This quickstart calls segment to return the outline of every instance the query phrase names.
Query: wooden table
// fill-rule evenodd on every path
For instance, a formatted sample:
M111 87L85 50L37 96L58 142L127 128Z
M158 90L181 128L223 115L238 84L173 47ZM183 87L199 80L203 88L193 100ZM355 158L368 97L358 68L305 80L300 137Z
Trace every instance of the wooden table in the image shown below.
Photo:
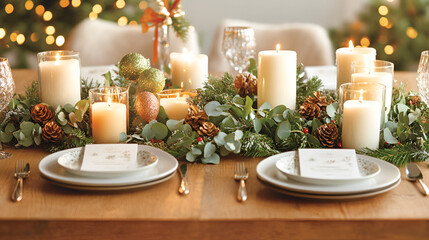
M349 201L321 201L301 199L283 195L268 189L257 180L255 168L261 159L244 159L249 170L249 179L247 183L249 197L247 203L236 202L237 183L232 178L235 161L240 158L235 156L222 159L219 165L211 165L193 164L189 166L190 194L182 197L176 192L180 182L178 174L168 181L150 188L130 191L112 192L89 192L65 189L53 185L41 177L37 167L40 160L49 153L39 149L6 149L14 154L12 158L0 161L0 239L176 239L429 239L429 197L424 197L416 184L403 180L396 189L372 198ZM11 202L10 196L16 181L12 174L16 159L23 159L31 163L31 177L24 182L24 200L18 203ZM23 88L31 81L36 79L36 72L32 70L15 70L14 75L18 91L23 93ZM415 73L397 73L395 79L414 82ZM424 174L429 177L428 163L420 163ZM416 88L411 83L409 88Z

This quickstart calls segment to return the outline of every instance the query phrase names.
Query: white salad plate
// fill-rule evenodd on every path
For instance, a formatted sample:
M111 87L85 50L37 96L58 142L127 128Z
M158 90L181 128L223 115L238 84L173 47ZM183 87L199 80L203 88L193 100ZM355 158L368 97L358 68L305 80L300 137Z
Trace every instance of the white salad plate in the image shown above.
M137 166L136 168L120 170L111 170L95 171L81 170L81 168L84 152L84 148L77 148L72 151L70 151L62 155L58 158L57 163L70 173L82 176L95 177L100 177L105 178L116 177L140 173L144 171L148 171L156 166L158 161L158 157L154 154L148 151L139 149L137 153Z
M300 173L299 155L297 151L292 151L284 154L276 163L277 169L287 176L289 179L305 183L319 185L329 185L348 184L357 182L365 180L374 177L381 172L380 167L375 161L368 158L364 158L360 156L357 156L357 160L360 176L355 178L331 178L316 178L301 176Z
M166 152L150 146L138 145L138 151L142 150L150 152L158 157L158 163L149 171L144 171L140 173L117 177L105 178L97 178L86 176L80 176L67 171L57 163L58 158L63 155L81 148L77 148L60 151L49 155L42 159L39 164L39 169L42 176L50 180L64 184L73 185L99 187L107 187L128 186L130 185L147 183L153 181L162 179L170 175L175 172L178 166L178 162L173 156Z
M373 177L359 182L349 184L327 185L318 185L299 182L288 178L288 177L278 170L276 166L276 162L285 156L290 155L290 152L285 152L270 157L263 160L258 164L256 169L258 178L263 181L282 189L289 191L297 192L301 193L333 195L339 195L363 193L380 190L389 186L399 181L401 175L399 169L395 166L385 161L364 155L357 154L358 158L368 159L373 161L379 165L380 169L380 173Z

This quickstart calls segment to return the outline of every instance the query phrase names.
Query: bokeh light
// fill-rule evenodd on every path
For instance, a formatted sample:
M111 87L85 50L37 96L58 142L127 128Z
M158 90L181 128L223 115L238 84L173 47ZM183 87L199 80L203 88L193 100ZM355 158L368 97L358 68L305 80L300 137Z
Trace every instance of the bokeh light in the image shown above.
M45 28L45 30L46 34L51 35L53 35L55 32L56 31L54 26L49 26Z
M418 34L416 30L412 27L408 27L406 30L406 33L409 38L413 39L417 38Z
M90 12L89 14L89 18L90 20L94 20L98 18L98 14L94 13L95 12Z
M43 15L44 22L45 21L50 21L52 19L53 15L51 11L46 11Z
M50 35L51 36L47 36L46 38L46 42L48 45L52 45L55 41L55 37L54 37Z
M38 16L42 16L45 11L45 9L43 5L38 5L35 9L35 11Z
M115 3L117 8L120 9L124 8L126 4L127 3L123 0L117 0L119 1L115 1L117 2Z
M3 39L6 35L6 30L4 28L0 28L0 39Z
M34 7L34 3L30 0L27 0L25 3L25 9L29 11Z
M61 46L64 45L65 41L65 40L64 36L60 35L56 38L56 44L57 46Z
M118 25L121 26L125 26L128 22L128 21L127 17L123 16L119 18L118 21Z
M361 46L366 47L368 47L370 45L370 41L368 37L362 37L360 41Z
M139 4L139 8L143 10L147 8L148 7L148 3L145 1L141 1Z
M393 46L389 45L386 45L384 49L384 52L388 55L392 55L394 53L394 49Z
M389 20L385 17L381 17L379 20L379 24L384 27L388 26L389 22Z
M16 41L17 37L18 34L16 32L12 32L14 33L11 33L10 38L11 41L14 42Z
M69 6L70 2L69 0L60 0L59 5L61 6L59 7L65 8Z
M18 33L17 38L16 40L19 45L23 44L25 41L25 36L23 34L19 34Z
M37 33L33 32L30 37L31 41L34 42L38 41L39 37L38 37Z
M97 14L100 14L102 11L102 6L99 4L95 4L92 9L93 12Z
M10 3L5 6L5 11L7 14L11 14L14 10L14 6Z
M388 6L381 5L378 9L379 14L383 16L387 15L389 11L387 7Z
M81 4L81 0L72 0L71 2L72 6L76 8L80 6Z

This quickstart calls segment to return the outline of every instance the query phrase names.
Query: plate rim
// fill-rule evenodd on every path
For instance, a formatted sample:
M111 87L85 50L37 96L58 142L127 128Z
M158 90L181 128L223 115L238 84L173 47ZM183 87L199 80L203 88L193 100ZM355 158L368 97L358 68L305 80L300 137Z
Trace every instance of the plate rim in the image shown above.
M374 179L381 177L383 174L383 168L392 168L389 170L394 171L395 177L390 180L378 185L356 188L359 184L355 183L348 186L355 186L355 189L349 190L339 189L335 189L336 185L316 185L308 184L292 180L288 181L279 180L272 176L268 176L261 170L268 164L272 164L268 167L274 168L275 171L277 171L284 176L283 173L280 173L275 166L276 158L284 154L288 154L290 151L274 155L264 159L258 163L256 169L257 177L273 185L286 190L304 193L321 194L349 194L360 193L369 191L373 191L390 185L397 181L401 176L399 169L394 165L383 160L368 156L359 154L356 155L366 158L371 158L380 165L381 171L378 175L373 178ZM365 181L370 181L373 179L368 179Z
M155 169L161 166L163 161L167 161L166 163L171 165L168 169L163 172L156 174L152 176L148 177L141 176L142 173L133 174L129 176L116 177L112 178L94 178L81 176L67 173L74 176L65 176L64 174L60 174L56 172L52 172L45 166L53 163L59 166L56 167L63 168L56 163L59 156L73 150L78 148L73 148L64 150L50 154L46 156L39 162L38 166L40 174L44 177L55 181L67 184L81 185L90 186L120 186L143 183L152 181L160 179L167 176L176 171L178 166L178 162L176 158L170 154L160 149L153 147L145 145L139 145L139 148L147 149L153 153L158 156L158 162L155 167ZM160 154L164 156L160 156Z

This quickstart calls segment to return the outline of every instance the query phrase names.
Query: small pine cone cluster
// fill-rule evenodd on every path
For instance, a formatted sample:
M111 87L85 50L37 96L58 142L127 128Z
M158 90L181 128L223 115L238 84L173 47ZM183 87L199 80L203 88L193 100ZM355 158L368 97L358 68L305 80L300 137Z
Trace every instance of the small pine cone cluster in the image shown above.
M422 102L422 100L420 96L412 96L408 102L409 105L413 105L415 106L419 105L420 102Z
M46 105L47 104L39 103L32 108L31 113L31 118L36 122L43 125L51 121L54 117L54 112Z
M313 120L311 119L318 118L318 120L321 116L321 110L317 104L313 103L304 102L303 105L300 106L299 111L300 116L308 120Z
M204 136L213 137L217 136L220 131L220 129L214 124L210 122L203 122L202 124L197 131L200 136Z
M195 105L191 105L188 110L188 114L185 119L185 122L190 125L193 129L198 130L202 123L207 121L208 119L208 117L205 111L199 109L199 107Z
M46 142L54 142L52 143L58 142L63 138L64 134L63 128L59 126L54 122L56 121L50 121L43 126L42 133L42 139Z
M326 107L333 102L328 102L326 96L320 95L322 94L318 91L317 91L313 93L313 97L311 96L306 97L306 98L305 102L309 103L313 103L318 105L317 106L323 111L326 110Z
M253 74L249 73L247 74L238 74L235 79L235 87L238 91L238 94L243 98L249 95L256 95L257 93L257 79Z
M324 124L317 128L315 134L315 135L321 144L326 147L330 147L331 148L336 146L338 139L339 135L338 130L335 124L331 123L327 123L329 124Z
M193 129L197 131L197 133L201 136L215 137L220 131L220 129L214 124L210 122L208 122L208 117L204 110L200 110L196 105L192 105L188 110L188 114L185 119L185 122L190 125Z

